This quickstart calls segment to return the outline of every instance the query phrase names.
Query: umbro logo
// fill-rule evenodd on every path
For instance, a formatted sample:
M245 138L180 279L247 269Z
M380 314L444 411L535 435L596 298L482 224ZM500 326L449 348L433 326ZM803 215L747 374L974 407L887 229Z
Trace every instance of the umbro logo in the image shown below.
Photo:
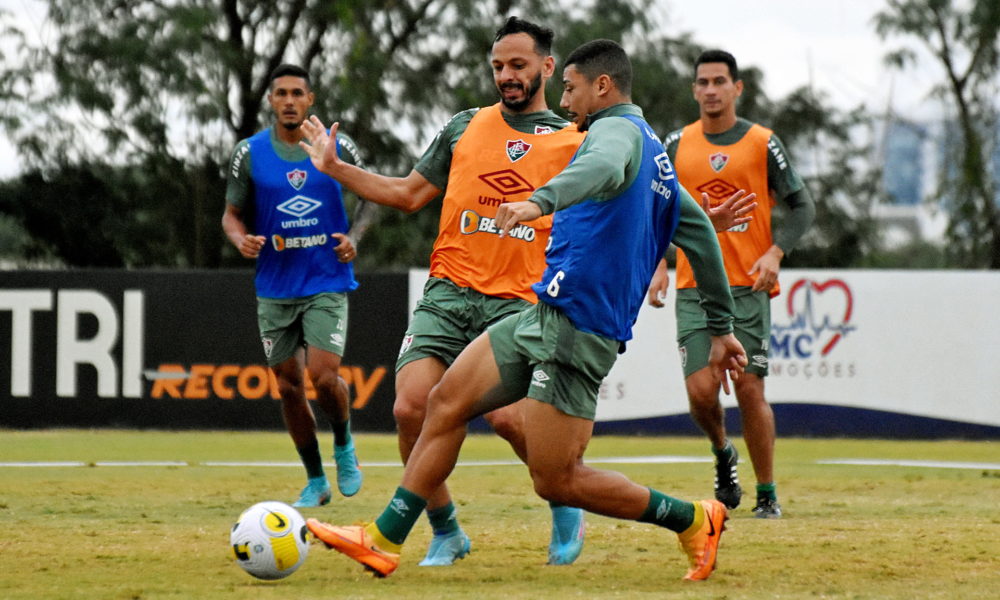
M391 509L395 512L401 516L406 516L410 509L404 500L398 498L394 498L390 504Z
M298 195L278 205L276 209L284 213L300 218L322 206L322 202L300 195Z
M545 382L551 378L542 370L540 369L533 372L532 377L531 385L533 385L544 388L546 386Z
M657 506L656 513L655 517L657 521L662 521L666 516L669 510L669 506L667 505L666 500L661 500L660 504Z

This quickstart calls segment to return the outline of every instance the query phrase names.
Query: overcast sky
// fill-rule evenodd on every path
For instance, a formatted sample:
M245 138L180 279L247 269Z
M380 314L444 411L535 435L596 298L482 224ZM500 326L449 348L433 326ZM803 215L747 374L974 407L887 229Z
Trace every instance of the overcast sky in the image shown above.
M938 104L927 99L927 92L941 77L940 70L929 58L921 68L902 72L892 71L883 66L883 56L891 48L900 45L900 40L882 42L874 32L872 17L885 5L884 0L671 0L654 0L651 4L654 18L673 31L690 33L697 43L730 50L742 65L760 67L765 74L764 87L770 97L779 98L798 87L811 83L816 91L824 93L834 105L847 109L863 104L875 112L884 112L891 102L895 111L906 116L932 115L940 111ZM45 42L53 33L41 22L45 12L44 4L38 0L0 0L0 8L13 13L36 41ZM18 173L18 160L8 140L0 132L0 179Z

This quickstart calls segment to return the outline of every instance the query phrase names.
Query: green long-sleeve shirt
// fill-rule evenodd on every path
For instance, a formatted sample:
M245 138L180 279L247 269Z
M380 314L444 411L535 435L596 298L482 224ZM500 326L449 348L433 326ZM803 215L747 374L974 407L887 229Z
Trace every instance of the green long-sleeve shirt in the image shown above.
M642 110L634 104L619 104L604 109L588 117L591 122L588 132L573 161L563 171L533 193L531 200L539 206L544 214L564 209L586 200L604 201L618 196L631 186L637 176L642 158L643 134L630 120L618 117L630 114L642 117ZM716 234L707 215L688 193L681 188L680 201L681 215L673 243L685 251L690 259L706 313L709 330L714 336L732 332L734 306Z

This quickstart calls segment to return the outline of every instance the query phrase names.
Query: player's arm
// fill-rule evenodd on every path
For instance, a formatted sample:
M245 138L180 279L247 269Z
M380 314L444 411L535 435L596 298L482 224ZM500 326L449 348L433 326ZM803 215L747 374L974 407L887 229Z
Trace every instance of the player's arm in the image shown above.
M642 149L642 133L632 122L622 118L604 118L594 122L572 162L543 186L534 191L529 199L521 202L501 204L495 218L497 228L505 234L518 223L573 206L585 200L603 201L616 196L631 184L638 171L638 162Z
M227 178L226 199L226 206L221 222L222 228L230 242L239 250L240 254L246 258L257 258L265 240L264 236L253 235L248 232L243 216L243 207L252 202L253 192L251 174L249 146L245 140L237 145L231 156Z
M716 232L704 210L681 187L680 202L680 217L673 243L683 250L691 265L700 298L700 306L705 310L707 327L711 336L711 345L709 365L714 375L721 383L726 394L731 393L726 375L734 381L738 379L748 361L745 352L733 333L734 303L728 281Z
M715 207L710 206L710 200L707 194L702 193L702 208L709 217L713 227L718 232L725 231L734 226L751 221L753 218L750 214L757 206L755 193L745 195L745 190L739 190L721 204ZM656 308L662 308L669 288L669 276L666 258L662 258L657 266L650 283L647 296L647 303ZM689 194L683 186L679 186L681 195L691 198Z
M681 188L680 200L680 215L677 229L672 241L678 247L683 250L691 265L701 300L700 304L706 313L709 332L713 335L722 335L733 331L734 304L716 233L707 215L688 193Z
M413 169L406 177L389 177L367 171L357 166L349 164L338 156L335 145L330 143L331 137L335 137L340 123L334 123L329 134L317 117L313 116L303 122L302 127L310 143L300 142L301 146L306 150L316 168L334 178L357 195L377 204L388 206L410 213L418 210L442 192L422 175Z
M377 215L378 205L373 203L358 195L350 192L355 201L354 208L350 229L347 234L352 246L356 247L361 241L369 227ZM345 134L341 133L336 138L341 150L340 157L347 163L364 170L366 167L354 140Z
M775 236L775 241L753 265L748 273L757 276L752 291L769 291L776 285L781 262L785 255L792 250L811 225L815 216L815 205L810 193L788 159L786 151L776 135L771 135L768 146L768 182L775 195L789 206L790 212L785 224Z

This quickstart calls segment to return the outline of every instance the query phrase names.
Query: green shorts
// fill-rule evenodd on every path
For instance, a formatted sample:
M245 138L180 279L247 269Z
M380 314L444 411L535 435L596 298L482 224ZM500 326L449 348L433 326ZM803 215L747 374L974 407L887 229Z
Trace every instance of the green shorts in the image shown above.
M311 296L292 299L271 299L258 297L258 324L268 366L275 366L293 356L296 350L306 344L342 356L346 342L348 315L348 302L346 293L321 293Z
M768 373L768 354L771 321L770 312L770 299L767 291L753 292L749 286L732 287L735 307L734 334L746 351L748 359L746 372L765 377ZM676 301L677 336L684 376L688 377L693 373L708 366L711 343L704 310L699 306L699 296L695 288L678 290Z
M396 366L397 371L409 362L426 357L436 357L450 366L461 351L492 324L511 314L517 313L531 306L531 302L518 298L500 298L483 294L473 289L460 287L449 280L437 277L428 279L424 287L423 296L416 307L400 348Z
M595 418L599 387L616 360L620 343L616 340L578 330L561 312L540 301L534 307L507 318L488 328L491 344L507 400L511 401L527 397L550 404L565 414L591 420Z

